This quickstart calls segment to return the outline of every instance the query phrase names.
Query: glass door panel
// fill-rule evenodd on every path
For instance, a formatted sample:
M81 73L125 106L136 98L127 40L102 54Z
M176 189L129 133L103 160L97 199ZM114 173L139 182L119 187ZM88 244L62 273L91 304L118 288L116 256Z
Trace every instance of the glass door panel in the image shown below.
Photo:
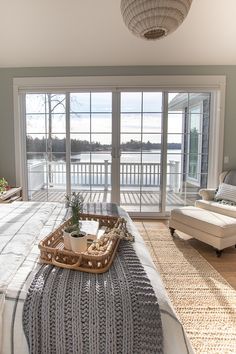
M207 187L208 161L208 145L209 131L210 109L210 93L168 93L168 106L167 157L167 172L166 209L168 211L179 206L190 205L194 205L196 199L198 199L198 189Z
M66 168L65 159L66 155L65 136L66 131L65 116L65 95L53 94L26 94L26 143L27 165L28 199L42 201L53 201L64 198L66 187Z
M161 199L160 185L161 167L161 152L162 110L162 93L158 92L121 92L120 121L120 148L121 152L120 163L120 194L121 206L129 212L140 213L144 212L149 213L155 213L160 211Z
M73 192L78 190L82 192L85 202L109 202L111 199L111 155L112 133L111 129L112 125L112 96L111 92L84 92L80 93L70 93L70 144L71 148L70 171L71 188Z

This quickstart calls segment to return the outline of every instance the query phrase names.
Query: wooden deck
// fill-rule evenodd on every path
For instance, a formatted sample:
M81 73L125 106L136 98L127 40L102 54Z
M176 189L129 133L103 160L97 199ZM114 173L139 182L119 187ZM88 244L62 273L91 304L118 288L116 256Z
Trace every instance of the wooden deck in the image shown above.
M142 211L156 211L159 206L160 198L160 193L156 192L148 191L142 192L142 195L140 195L139 191L121 191L120 200L120 205L128 211L139 211L140 203L142 206ZM34 201L40 201L61 202L61 203L65 202L65 192L63 191L50 190L49 192L45 190L41 190L33 193L31 200ZM82 191L83 198L85 203L90 202L94 203L109 202L111 201L111 195L110 191L99 190L101 191ZM193 205L195 199L193 198L184 199L178 194L170 191L167 195L167 210L176 207L187 205Z

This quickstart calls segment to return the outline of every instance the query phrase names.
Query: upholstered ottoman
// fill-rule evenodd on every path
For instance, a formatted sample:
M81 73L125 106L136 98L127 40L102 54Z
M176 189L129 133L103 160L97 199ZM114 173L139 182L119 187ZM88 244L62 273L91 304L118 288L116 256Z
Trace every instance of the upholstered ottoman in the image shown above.
M220 214L207 210L195 207L182 207L184 208L175 209L171 211L171 215L169 223L169 228L173 237L175 229L181 231L195 238L216 248L216 251L218 258L221 254L223 249L231 246L236 244L236 218L234 218Z

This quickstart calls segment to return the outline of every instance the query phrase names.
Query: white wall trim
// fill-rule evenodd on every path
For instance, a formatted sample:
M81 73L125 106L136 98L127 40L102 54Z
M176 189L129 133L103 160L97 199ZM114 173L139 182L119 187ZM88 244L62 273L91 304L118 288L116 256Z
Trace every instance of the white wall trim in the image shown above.
M13 78L13 83L18 89L18 91L37 91L45 90L61 91L65 92L66 89L70 90L77 89L102 89L106 88L108 90L114 89L141 88L147 88L171 90L175 89L181 92L187 89L195 90L206 89L207 91L220 88L222 84L225 84L225 76L190 76L186 75L168 76L147 75L145 76L91 76L69 77L40 77L18 78Z
M20 144L20 134L21 130L20 125L21 118L19 117L21 116L20 111L20 101L19 92L17 86L13 85L13 94L14 114L14 130L15 150L15 167L16 181L16 185L20 185L21 178L20 174L21 168L20 160L22 155L18 152Z
M225 111L225 100L226 76L204 75L191 75L165 76L147 75L145 76L90 76L68 77L39 77L13 78L14 109L15 156L16 178L17 185L25 186L25 180L23 164L24 164L23 153L24 148L21 143L23 138L23 126L19 93L23 94L27 92L70 92L83 90L107 90L111 91L122 90L146 90L158 90L156 89L175 92L195 92L200 91L209 92L213 92L213 100L211 106L211 116L214 120L214 124L210 123L209 160L208 176L209 183L209 187L216 187L218 183L218 177L220 172L222 172L223 160L224 119Z

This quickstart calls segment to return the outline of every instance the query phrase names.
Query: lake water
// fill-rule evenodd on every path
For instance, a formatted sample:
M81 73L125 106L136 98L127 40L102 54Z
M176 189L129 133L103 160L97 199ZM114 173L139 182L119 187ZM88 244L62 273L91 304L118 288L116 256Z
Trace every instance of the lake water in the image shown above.
M104 160L109 160L107 161L111 162L111 153L105 152L98 152L94 153L81 153L76 155L72 155L73 161L79 160L81 162L104 162ZM160 163L161 159L161 150L150 150L146 151L142 151L142 162L151 163ZM140 152L132 152L128 151L126 152L122 152L121 155L121 162L128 163L140 163L141 161L141 156ZM171 150L167 150L167 161L176 161L181 162L181 150L169 149Z

